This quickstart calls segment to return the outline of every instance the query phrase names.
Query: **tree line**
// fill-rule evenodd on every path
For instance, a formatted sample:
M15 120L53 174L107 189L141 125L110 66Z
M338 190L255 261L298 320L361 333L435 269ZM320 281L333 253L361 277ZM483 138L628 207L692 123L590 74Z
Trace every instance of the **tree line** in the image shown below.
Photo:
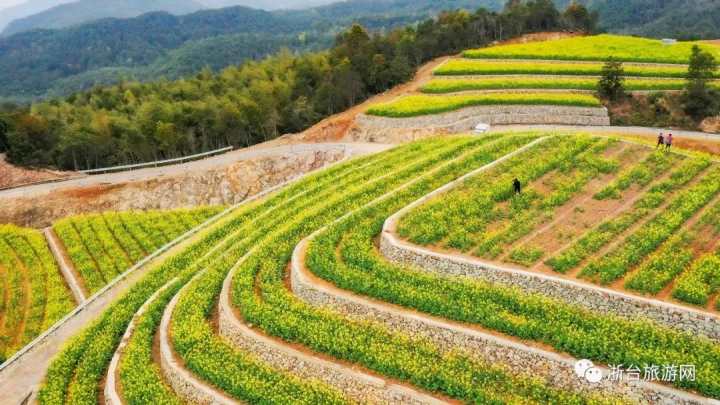
M143 162L199 153L225 146L243 147L272 139L282 134L302 131L325 117L343 111L373 95L409 80L420 65L436 57L535 31L566 29L591 31L594 26L593 16L575 2L563 12L558 11L550 0L511 0L501 12L456 10L441 13L438 17L386 33L372 33L357 24L337 36L334 47L325 52L294 54L286 50L265 59L227 68L215 74L208 68L193 76L174 81L162 80L147 83L127 82L77 93L64 99L57 99L22 108L0 107L0 151L5 150L10 161L18 165L50 167L74 170Z
M689 60L686 85L682 93L677 96L665 95L661 97L676 97L684 113L697 123L709 117L717 116L720 112L720 92L710 85L714 78L719 66L717 61L712 53L703 50L697 45L693 45ZM622 62L611 58L604 65L598 84L598 96L612 103L620 103L626 100L628 96L625 87L625 72ZM651 96L656 99L662 96L659 94Z

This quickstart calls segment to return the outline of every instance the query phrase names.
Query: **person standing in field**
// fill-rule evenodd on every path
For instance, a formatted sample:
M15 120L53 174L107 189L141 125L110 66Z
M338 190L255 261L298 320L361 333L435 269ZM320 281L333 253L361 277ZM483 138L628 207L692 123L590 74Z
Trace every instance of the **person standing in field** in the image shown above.
M522 193L522 186L520 181L518 180L520 179L515 178L513 181L513 188L516 195Z
M664 136L662 132L660 132L657 143L656 148L657 149L663 146L665 142L665 140Z
M667 137L667 139L665 143L666 147L666 150L669 150L672 146L673 141L673 137L672 133L669 133Z

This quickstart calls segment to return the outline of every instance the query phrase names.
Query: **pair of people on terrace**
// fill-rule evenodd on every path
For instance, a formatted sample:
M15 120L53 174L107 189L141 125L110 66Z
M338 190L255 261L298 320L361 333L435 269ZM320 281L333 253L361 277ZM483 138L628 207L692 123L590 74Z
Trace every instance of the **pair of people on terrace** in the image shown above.
M658 142L655 149L665 147L665 150L669 150L672 146L673 141L673 137L672 133L668 133L666 137L661 131L658 137Z

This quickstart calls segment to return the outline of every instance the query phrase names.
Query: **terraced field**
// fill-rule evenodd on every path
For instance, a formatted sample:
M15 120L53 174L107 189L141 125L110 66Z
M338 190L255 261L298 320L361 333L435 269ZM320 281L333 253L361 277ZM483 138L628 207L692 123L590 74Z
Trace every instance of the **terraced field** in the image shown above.
M600 103L595 96L604 61L611 57L625 63L624 69L628 78L625 83L627 91L648 93L680 90L684 88L688 61L693 43L682 42L668 46L658 40L610 35L585 36L535 43L505 45L465 51L461 58L453 58L437 68L432 79L419 87L420 95L408 95L389 102L369 107L367 114L371 116L404 118L443 114L476 106L537 106L566 107L561 113L556 112L554 117L547 117L548 111L541 112L538 124L582 124L586 111L567 109L567 107L599 107ZM526 124L531 122L511 122L518 119L518 114L494 118L492 114L506 114L502 112L479 113L478 117L499 123L515 123ZM720 56L717 46L698 44L706 50Z
M222 211L223 207L208 207L199 209L166 211L110 212L69 217L54 223L53 230L65 248L84 290L91 295L145 257L189 230Z
M515 44L465 51L462 56L469 58L496 59L537 59L560 60L604 61L611 57L628 62L686 64L692 48L695 44L718 57L720 53L720 49L712 45L700 42L680 42L673 44L664 44L661 40L605 34L585 37L573 37L551 41L520 44Z
M670 326L635 313L630 317L584 308L558 298L476 278L450 276L399 263L379 245L387 219L419 199L458 180L464 185L406 217L400 232L410 229L419 237L435 229L462 228L464 224L444 226L448 213L467 209L457 202L476 201L482 214L493 215L506 207L518 215L502 219L541 227L542 209L557 211L578 200L599 194L621 199L639 187L661 187L635 169L642 163L663 166L664 191L710 194L715 164L675 154L657 154L646 147L610 139L535 133L435 138L402 146L383 153L343 162L238 206L180 250L157 265L89 327L72 340L51 365L38 397L40 403L351 403L631 403L660 398L672 402L701 403L704 397L720 398L720 354L715 337L689 333L680 326ZM652 383L608 382L595 385L577 377L572 369L576 358L591 359L598 365L694 364L698 378ZM504 186L508 177L520 172L544 182L549 192L539 196L531 187L519 198ZM425 215L427 227L412 219ZM524 237L513 232L501 240Z
M20 228L8 225L1 225L0 233L0 364L73 309L75 303L49 250L42 233L35 230Z
M571 152L555 163L549 158L540 166L531 162L499 167L484 178L478 177L407 215L400 223L399 235L414 243L470 255L492 262L518 265L536 272L554 274L664 299L674 299L704 307L708 311L714 311L713 297L717 291L720 268L714 266L720 239L720 164L706 159L654 150L649 147L619 142L604 141L581 153ZM523 194L513 196L509 185L514 177L523 180L525 187Z

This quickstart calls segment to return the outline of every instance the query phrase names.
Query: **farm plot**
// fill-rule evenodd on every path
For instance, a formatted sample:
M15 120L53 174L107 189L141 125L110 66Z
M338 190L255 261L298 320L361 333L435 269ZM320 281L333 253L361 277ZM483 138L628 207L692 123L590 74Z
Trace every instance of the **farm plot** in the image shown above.
M451 319L477 324L505 335L549 345L559 351L607 363L632 361L640 365L675 361L681 353L684 360L700 365L696 382L678 384L679 388L693 389L707 396L720 397L717 345L706 339L675 332L644 320L630 321L580 310L540 296L529 296L514 290L451 279L429 278L408 270L373 267L378 259L372 243L387 215L435 189L538 139L537 133L510 136L494 135L480 138L456 137L427 140L393 149L379 155L351 160L310 176L264 198L239 207L180 252L152 270L94 324L74 339L53 363L39 396L40 403L98 403L108 364L133 316L146 301L146 311L138 318L125 348L120 354L117 387L126 402L180 403L194 400L168 383L154 347L159 332L165 336L179 365L213 391L247 403L329 403L380 402L378 397L365 397L320 375L306 375L306 367L297 368L260 357L254 350L229 340L221 320L231 316L257 333L273 337L273 344L300 350L336 365L383 378L388 384L398 382L443 400L482 403L621 403L623 398L603 397L560 388L551 381L511 369L501 361L491 361L383 323L359 320L345 313L313 306L294 295L288 285L288 265L297 243L331 223L307 254L309 268L329 280L350 280L343 287ZM588 137L549 137L506 162L513 167L525 163L541 170L566 158L592 152L605 155L595 160L589 155L576 159L605 175L624 170L622 144ZM594 170L578 170L574 185L593 180ZM339 261L360 270L348 273L336 266Z
M493 173L470 180L460 187L410 213L401 221L398 231L400 236L414 243L476 256L485 260L566 276L665 299L669 296L690 303L706 305L718 287L718 269L712 272L713 254L720 243L720 233L718 227L720 196L720 166L705 159L660 151L644 146L615 141L614 148L602 150L603 144L597 144L586 152L582 150L568 150L542 161L542 165L530 162L512 167L498 167ZM516 177L526 185L521 195L513 195L511 182Z
M388 103L370 106L366 113L372 116L404 118L444 113L474 106L515 106L601 107L601 102L595 96L605 60L612 57L623 63L626 76L625 89L630 92L655 92L678 91L685 87L691 48L696 44L720 57L720 48L701 43L683 42L668 46L659 40L613 35L583 36L543 42L505 45L465 51L462 58L449 59L433 72L434 78L420 86L419 94L410 94ZM546 119L558 123L589 125L596 122L583 117L583 112L568 110L553 117L529 118L543 124ZM513 117L498 111L489 115L499 115L498 119L487 118L490 122L513 123ZM720 88L720 83L716 82L712 86ZM527 123L525 117L517 123Z
M0 364L72 310L75 304L71 294L58 268L42 234L37 231L3 224L0 229Z
M201 241L164 264L134 288L95 325L78 337L54 363L40 397L41 404L62 400L68 395L76 403L95 403L106 363L131 315L159 287L178 276L153 304L140 322L121 361L119 384L126 399L139 398L171 403L181 399L165 382L151 354L152 337L157 329L162 308L179 286L184 284L189 287L179 294L170 327L173 349L193 374L234 398L252 403L266 401L281 403L344 403L353 401L334 388L315 379L304 379L263 362L219 337L210 320L224 279L232 268L237 268L234 288L243 290L242 294L232 293L240 314L260 330L302 344L311 349L370 368L383 375L397 378L427 389L470 400L487 400L580 403L584 402L582 395L558 391L529 376L513 376L498 366L491 367L441 351L428 343L390 332L381 327L351 321L338 314L315 310L293 297L285 287L283 273L295 243L321 225L450 160L463 156L456 166L425 186L431 187L453 178L472 167L492 160L532 140L533 136L503 138L440 140L428 141L387 152L377 158L364 158L340 165L306 179L260 202L240 208L218 227L208 232ZM470 379L458 379L455 372L466 374ZM499 383L514 390L500 390Z
M574 90L597 91L598 78L547 77L541 76L517 76L515 77L468 78L462 79L436 79L423 86L421 92L431 94L442 94L466 91L499 90L525 89L530 90L545 90L549 89L560 90ZM671 91L682 90L686 84L686 80L678 79L647 79L635 78L626 80L624 88L628 91ZM713 83L715 87L720 87L717 83Z
M399 118L419 116L431 114L438 114L473 106L522 105L551 105L585 107L600 107L600 102L594 96L582 94L563 94L534 92L519 94L509 93L431 96L427 95L409 95L390 102L373 106L368 109L367 113L371 115Z
M537 59L562 60L604 61L611 57L620 60L630 62L684 64L688 62L693 45L697 45L716 56L720 56L720 51L717 47L699 42L680 42L670 45L665 45L661 40L615 35L598 35L587 37L577 37L541 42L507 45L464 51L463 56L469 58L498 59Z
M97 291L140 260L222 210L221 206L188 210L136 212L110 212L99 214L90 214L66 218L54 224L53 229L62 242L86 290L91 294Z
M449 76L518 75L584 76L600 76L602 71L603 63L586 63L555 61L540 61L492 60L470 59L452 59L434 70L434 76ZM624 69L627 76L632 77L661 78L671 78L682 79L687 76L687 67L682 65L672 66L641 64L625 64Z

